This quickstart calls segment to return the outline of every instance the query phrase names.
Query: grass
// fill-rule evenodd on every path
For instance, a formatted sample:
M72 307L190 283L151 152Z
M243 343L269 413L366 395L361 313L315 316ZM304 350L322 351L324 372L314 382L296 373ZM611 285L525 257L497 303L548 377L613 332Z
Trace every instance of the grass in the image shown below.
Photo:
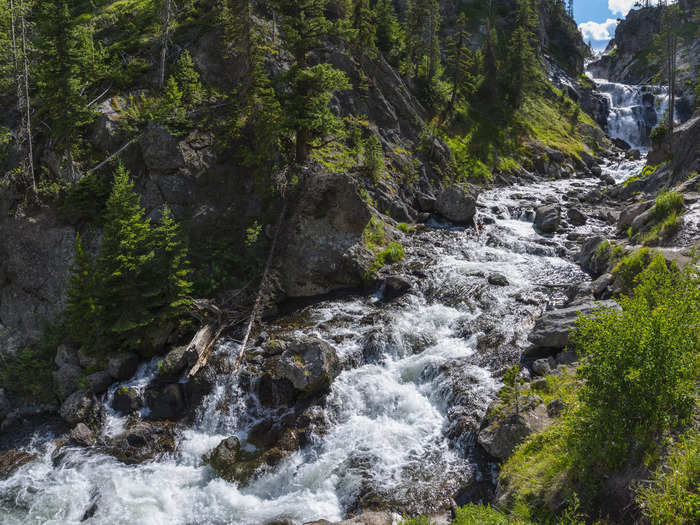
M700 522L700 493L697 489L700 485L700 433L697 428L693 428L687 432L672 446L665 462L654 474L652 484L639 490L637 500L646 516L653 525L680 524L691 524Z
M625 292L631 290L637 277L642 271L648 267L655 253L647 247L642 248L634 251L627 256L621 259L612 270L612 274L617 278L621 279Z
M386 231L385 223L376 217L372 217L365 229L363 233L363 243L368 249L374 253L375 257L367 273L367 279L375 276L380 269L387 264L391 264L402 260L405 256L405 252L403 246L399 243L391 240Z

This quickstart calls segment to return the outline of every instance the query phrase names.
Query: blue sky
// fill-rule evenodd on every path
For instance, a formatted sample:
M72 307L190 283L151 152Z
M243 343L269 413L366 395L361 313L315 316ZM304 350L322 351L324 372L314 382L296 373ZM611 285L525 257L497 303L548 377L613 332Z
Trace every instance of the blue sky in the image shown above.
M591 41L594 48L601 49L607 45L609 39L613 37L618 18L623 18L634 5L636 0L574 0L574 12L575 18L584 36L586 42Z

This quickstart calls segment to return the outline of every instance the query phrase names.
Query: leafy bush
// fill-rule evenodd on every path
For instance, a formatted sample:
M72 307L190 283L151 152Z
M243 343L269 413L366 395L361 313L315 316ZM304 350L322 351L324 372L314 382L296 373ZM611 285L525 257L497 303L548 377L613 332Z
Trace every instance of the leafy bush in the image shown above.
M59 216L64 220L71 224L76 224L82 222L91 222L97 224L101 224L101 216L104 210L105 205L110 192L110 185L107 178L94 173L90 173L68 188L65 197L59 205L58 210Z
M645 247L633 252L629 255L621 259L613 269L612 272L614 276L620 279L624 289L627 293L633 288L636 278L652 262L653 253L649 248Z
M383 266L397 262L401 260L405 257L405 252L403 247L398 242L391 242L386 248L377 253L374 261L370 269L370 274L376 274Z
M646 515L653 525L679 524L692 524L700 522L700 494L697 489L700 484L700 433L696 427L689 431L673 446L667 459L654 475L653 484L640 490L637 500Z
M506 515L494 509L489 506L485 506L473 504L469 504L458 509L453 525L509 525L514 523L518 523L525 525L526 522L514 521Z
M683 196L679 193L672 190L660 192L656 199L654 207L652 212L657 222L661 222L674 213L679 213L684 209Z
M688 270L681 272L667 267L663 257L657 255L637 278L638 284L632 296L618 299L623 310L603 309L588 318L578 320L572 339L584 358L578 373L584 381L579 391L581 406L574 423L574 440L580 458L593 467L615 468L631 457L644 452L650 443L666 429L687 422L694 405L694 389L700 366L700 291L698 275Z

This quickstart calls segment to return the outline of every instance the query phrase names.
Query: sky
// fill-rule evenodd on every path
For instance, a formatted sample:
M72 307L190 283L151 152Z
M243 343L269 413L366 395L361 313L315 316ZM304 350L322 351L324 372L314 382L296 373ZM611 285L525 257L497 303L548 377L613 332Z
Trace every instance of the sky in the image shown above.
M577 22L586 42L590 41L595 49L603 49L614 35L615 29L618 22L618 18L623 18L635 4L636 0L574 0L574 16Z

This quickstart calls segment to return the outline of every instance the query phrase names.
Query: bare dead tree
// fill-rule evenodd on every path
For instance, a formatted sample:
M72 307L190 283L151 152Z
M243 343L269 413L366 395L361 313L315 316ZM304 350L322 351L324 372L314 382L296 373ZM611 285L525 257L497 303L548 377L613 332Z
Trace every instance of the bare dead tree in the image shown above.
M165 74L167 53L170 27L171 11L171 0L164 0L163 25L163 30L161 40L160 73L159 82L159 86L162 90L165 84Z

